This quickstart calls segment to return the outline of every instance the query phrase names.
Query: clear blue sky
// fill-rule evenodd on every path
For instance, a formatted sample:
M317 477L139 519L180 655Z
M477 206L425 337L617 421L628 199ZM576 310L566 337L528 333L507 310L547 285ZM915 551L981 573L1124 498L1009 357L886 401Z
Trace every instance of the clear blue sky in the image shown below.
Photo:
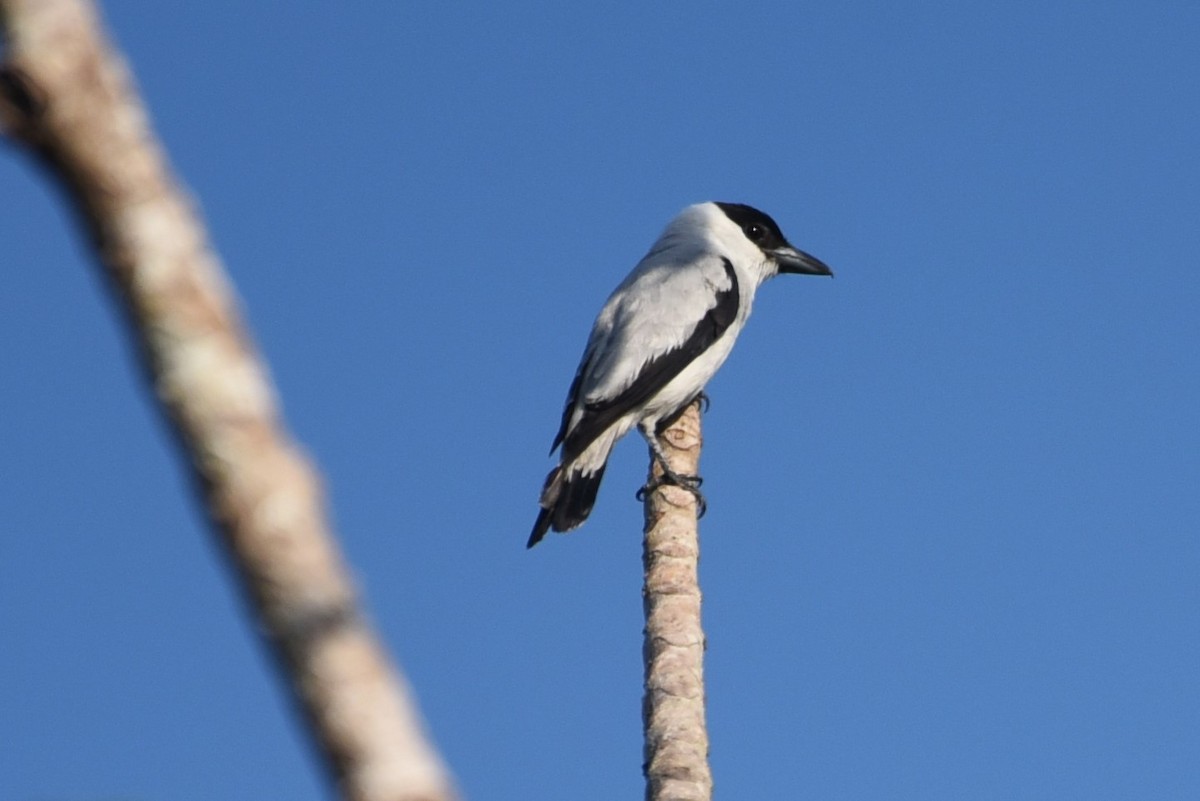
M795 243L834 266L836 281L789 277L765 286L745 335L711 389L703 465L710 510L702 525L711 756L720 797L775 799L1194 799L1200 797L1200 157L1200 6L1194 3L642 4L346 4L269 9L271 4L152 4L123 1L105 6L179 172L196 195L280 388L290 424L324 469L345 547L378 625L410 675L436 739L469 799L602 801L641 797L641 511L633 496L647 465L642 443L619 446L592 518L580 531L524 551L563 398L595 311L674 213L699 199L749 202L771 213ZM0 151L0 791L2 799L322 799L324 782L249 625L132 357L126 334L57 194L16 151Z

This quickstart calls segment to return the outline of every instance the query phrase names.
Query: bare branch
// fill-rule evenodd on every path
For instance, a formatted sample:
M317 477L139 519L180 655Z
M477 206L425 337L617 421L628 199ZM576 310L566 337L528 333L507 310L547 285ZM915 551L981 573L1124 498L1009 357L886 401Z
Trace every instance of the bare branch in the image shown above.
M89 233L99 262L127 316L154 391L185 452L208 513L240 576L248 601L344 798L359 801L435 801L454 797L447 773L428 741L404 680L392 665L359 607L355 590L333 538L317 473L284 429L268 374L238 313L234 295L199 218L170 171L124 63L107 42L93 7L83 0L0 0L0 25L5 36L5 60L0 67L0 130L33 152L60 183Z
M703 675L704 636L701 624L701 596L698 580L699 545L696 498L684 488L661 485L645 498L644 603L646 626L644 634L645 688L643 714L645 732L644 769L647 782L646 801L709 801L713 790L709 765ZM701 444L700 401L689 406L658 438L673 471L681 475L697 475ZM651 480L660 476L662 470L652 457Z

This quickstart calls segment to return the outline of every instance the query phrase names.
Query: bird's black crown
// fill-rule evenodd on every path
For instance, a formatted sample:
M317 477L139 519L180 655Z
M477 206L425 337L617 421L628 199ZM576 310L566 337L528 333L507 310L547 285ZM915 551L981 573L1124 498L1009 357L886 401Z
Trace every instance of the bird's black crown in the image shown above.
M748 239L764 250L787 246L787 241L776 222L767 214L749 205L734 203L716 202L717 206L725 213L727 217L741 228Z

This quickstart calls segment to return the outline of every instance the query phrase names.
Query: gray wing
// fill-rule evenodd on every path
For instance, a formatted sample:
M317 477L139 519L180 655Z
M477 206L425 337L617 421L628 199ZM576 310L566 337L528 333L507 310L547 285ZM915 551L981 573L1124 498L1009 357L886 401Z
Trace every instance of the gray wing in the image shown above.
M552 448L563 445L562 460L568 462L580 454L615 421L646 403L719 338L736 319L741 299L736 274L729 260L711 253L691 263L651 262L651 254L614 293L599 316L569 392L560 427Z

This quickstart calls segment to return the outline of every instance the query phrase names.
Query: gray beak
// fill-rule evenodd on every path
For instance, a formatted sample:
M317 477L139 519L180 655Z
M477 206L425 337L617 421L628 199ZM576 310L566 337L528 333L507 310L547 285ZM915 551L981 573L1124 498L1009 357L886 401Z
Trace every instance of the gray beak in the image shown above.
M781 273L833 276L833 271L824 263L815 257L788 245L769 250L768 254L777 264Z

